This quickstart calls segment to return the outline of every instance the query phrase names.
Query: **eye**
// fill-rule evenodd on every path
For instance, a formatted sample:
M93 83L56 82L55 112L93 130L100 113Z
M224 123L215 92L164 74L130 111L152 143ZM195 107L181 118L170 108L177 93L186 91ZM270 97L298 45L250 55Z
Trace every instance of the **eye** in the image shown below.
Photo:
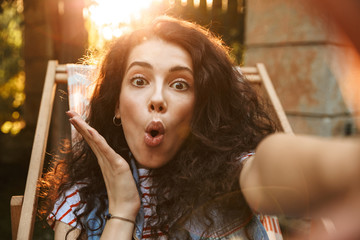
M132 85L136 86L137 87L142 87L146 85L148 85L148 81L142 76L135 76L131 78L131 81Z
M177 90L184 91L182 90L187 90L189 87L188 83L187 83L184 81L178 81L171 83L170 86L171 87Z

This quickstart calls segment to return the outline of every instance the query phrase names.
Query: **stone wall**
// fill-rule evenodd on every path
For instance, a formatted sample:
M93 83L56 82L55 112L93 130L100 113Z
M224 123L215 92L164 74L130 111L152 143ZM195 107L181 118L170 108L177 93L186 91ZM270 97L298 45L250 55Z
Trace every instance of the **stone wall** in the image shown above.
M332 67L334 59L333 49L341 47L339 40L335 37L334 32L324 21L321 17L315 17L309 13L309 9L305 9L301 0L247 0L246 5L245 30L245 44L246 48L245 59L245 65L251 65L262 61L266 66L275 88L295 133L312 134L322 136L335 136L351 134L355 131L350 112L344 102L338 84L337 78Z

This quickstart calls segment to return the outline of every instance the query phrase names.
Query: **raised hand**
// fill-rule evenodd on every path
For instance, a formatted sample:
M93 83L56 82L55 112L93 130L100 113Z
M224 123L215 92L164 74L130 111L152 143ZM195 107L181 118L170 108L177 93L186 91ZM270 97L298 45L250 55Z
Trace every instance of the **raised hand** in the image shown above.
M127 218L134 221L140 207L140 198L129 166L127 162L108 145L106 141L95 129L91 127L74 111L68 111L67 114L70 118L69 121L84 138L91 148L96 156L103 175L107 191L109 203L109 211L112 215Z

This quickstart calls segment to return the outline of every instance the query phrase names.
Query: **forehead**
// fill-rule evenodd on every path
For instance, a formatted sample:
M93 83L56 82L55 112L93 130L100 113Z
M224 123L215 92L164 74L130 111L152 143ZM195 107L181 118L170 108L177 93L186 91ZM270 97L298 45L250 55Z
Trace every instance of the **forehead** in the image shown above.
M177 65L181 66L183 65L191 69L193 69L192 59L189 53L181 47L179 45L165 41L159 38L152 38L145 41L134 47L130 52L127 63L127 69L133 62L137 62L137 61L150 63L150 64L155 66L164 65Z

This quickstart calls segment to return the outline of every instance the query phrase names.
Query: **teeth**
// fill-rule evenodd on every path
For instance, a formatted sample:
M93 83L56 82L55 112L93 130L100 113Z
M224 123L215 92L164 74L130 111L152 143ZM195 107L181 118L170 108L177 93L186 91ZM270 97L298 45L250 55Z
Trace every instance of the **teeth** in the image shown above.
M156 130L152 130L150 133L152 137L154 137L158 135L158 131Z

